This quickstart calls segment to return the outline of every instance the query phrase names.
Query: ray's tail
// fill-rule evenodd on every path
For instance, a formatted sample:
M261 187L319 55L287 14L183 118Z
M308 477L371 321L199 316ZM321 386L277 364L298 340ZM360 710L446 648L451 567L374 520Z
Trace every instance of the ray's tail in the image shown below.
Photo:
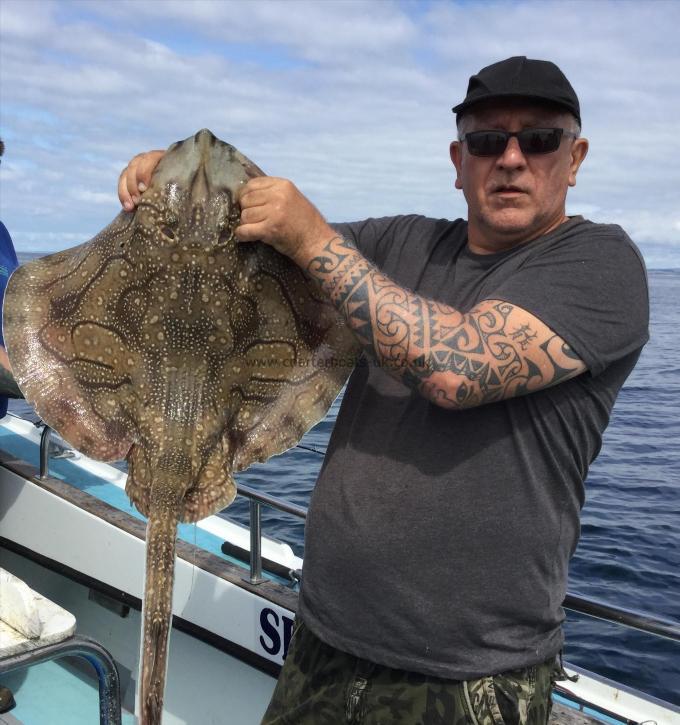
M172 614L172 605L177 527L181 511L181 501L171 487L153 485L151 493L147 529L145 589L142 622L142 636L139 685L139 699L140 725L160 725L162 712L168 654L168 645Z

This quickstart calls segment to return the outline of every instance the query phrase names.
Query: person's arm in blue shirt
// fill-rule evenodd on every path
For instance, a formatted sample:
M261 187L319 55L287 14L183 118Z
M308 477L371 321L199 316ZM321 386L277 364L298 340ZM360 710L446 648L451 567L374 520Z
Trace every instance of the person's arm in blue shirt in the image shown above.
M12 398L24 398L21 392L14 379L11 368L5 348L0 345L0 395Z
M19 265L11 238L4 224L0 220L0 321L2 317L2 306L6 284L10 274ZM4 341L0 332L0 397L17 398L22 398L23 396L13 377L11 366L4 345ZM2 406L4 410L4 400Z

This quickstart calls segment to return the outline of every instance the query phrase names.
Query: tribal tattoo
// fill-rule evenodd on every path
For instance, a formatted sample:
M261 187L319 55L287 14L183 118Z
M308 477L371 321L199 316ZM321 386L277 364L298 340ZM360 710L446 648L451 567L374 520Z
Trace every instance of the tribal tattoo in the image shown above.
M517 306L500 300L485 300L468 313L462 313L454 308L418 295L402 287L383 274L360 253L352 242L336 236L325 245L323 253L311 259L306 268L309 275L316 279L345 318L369 355L389 373L442 407L462 409L529 393L561 382L586 371L586 366L566 343L539 319Z

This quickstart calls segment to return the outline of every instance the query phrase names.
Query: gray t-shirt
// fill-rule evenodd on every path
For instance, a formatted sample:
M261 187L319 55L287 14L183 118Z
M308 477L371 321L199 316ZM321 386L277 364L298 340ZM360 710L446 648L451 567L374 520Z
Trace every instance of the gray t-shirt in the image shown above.
M368 361L358 365L350 379L309 508L300 613L307 626L327 644L376 663L452 679L469 679L542 662L560 651L568 562L577 544L586 473L598 452L614 401L648 337L648 293L644 266L638 250L619 226L594 224L577 216L546 236L506 252L480 256L467 250L467 222L404 216L336 226L398 284L465 312L484 299L504 300L530 311L562 337L588 366L588 372L553 387L520 397L461 411L439 408Z

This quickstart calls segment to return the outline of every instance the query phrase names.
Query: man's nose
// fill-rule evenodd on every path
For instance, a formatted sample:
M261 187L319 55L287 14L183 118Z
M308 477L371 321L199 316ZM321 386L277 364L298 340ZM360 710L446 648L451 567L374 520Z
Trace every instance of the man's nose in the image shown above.
M519 145L518 139L515 137L510 137L503 153L499 156L498 156L496 164L501 168L518 168L526 165L526 159Z

